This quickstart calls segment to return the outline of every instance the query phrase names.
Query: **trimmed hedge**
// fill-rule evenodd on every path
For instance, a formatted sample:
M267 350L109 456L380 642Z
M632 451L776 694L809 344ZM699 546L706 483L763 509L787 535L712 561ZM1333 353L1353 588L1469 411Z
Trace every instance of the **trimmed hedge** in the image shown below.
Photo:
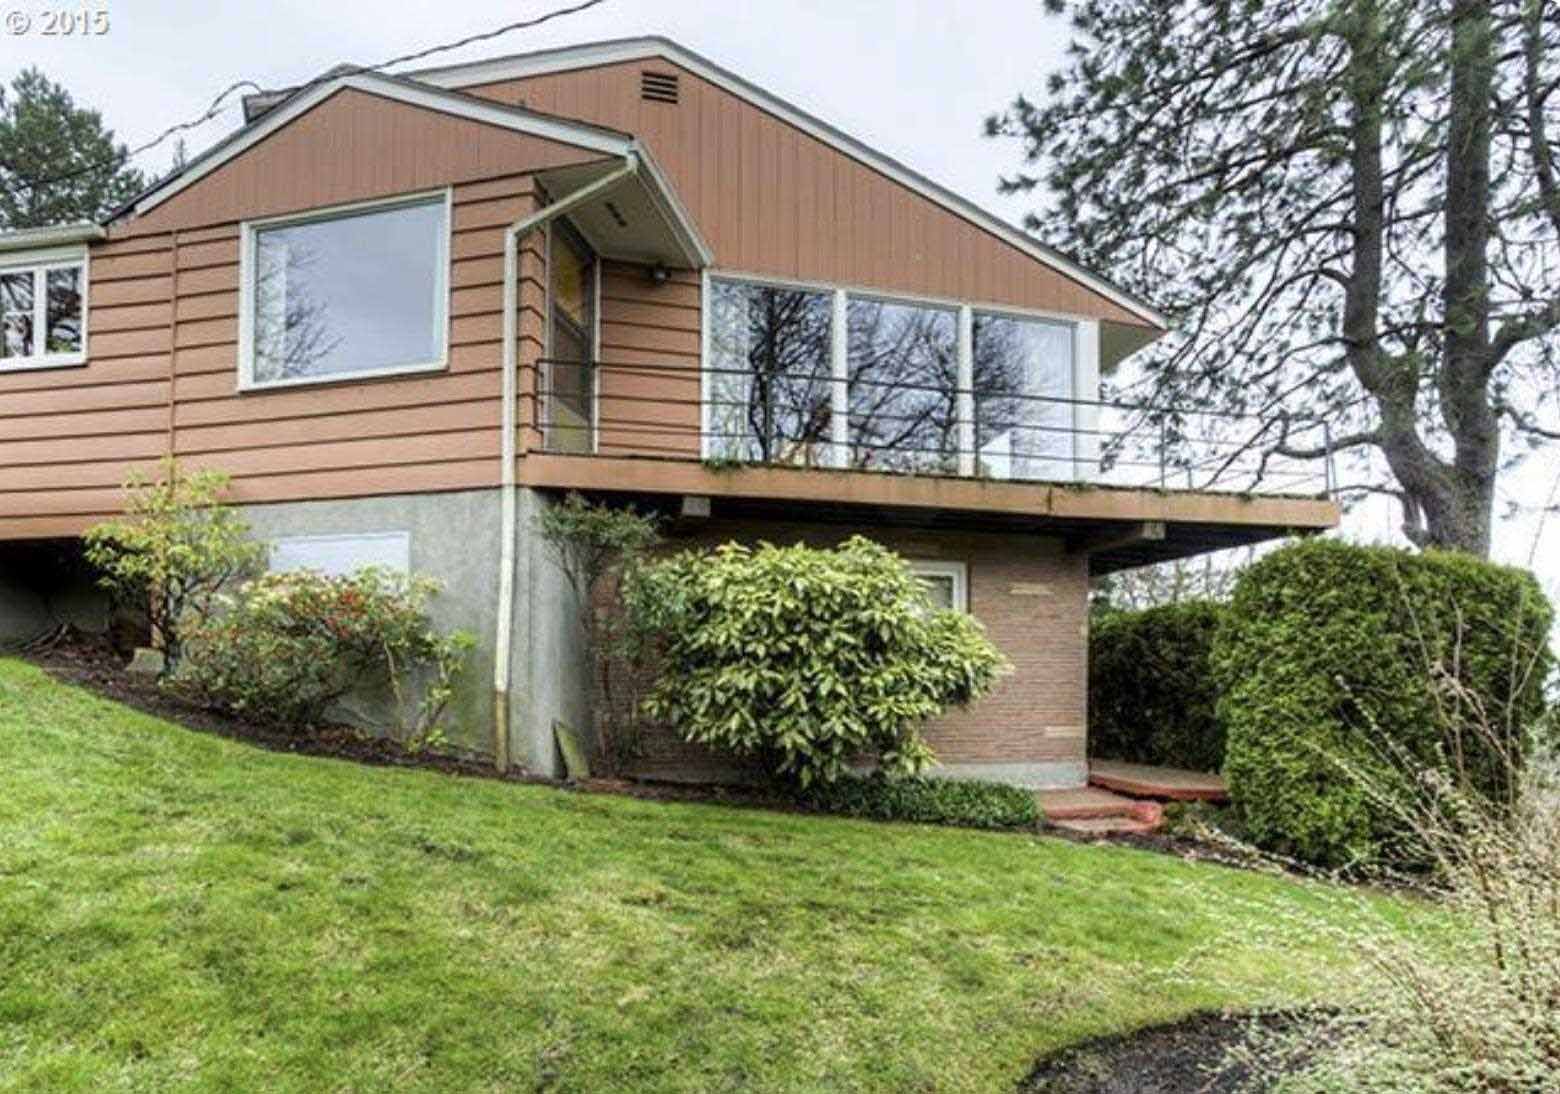
M1216 715L1217 693L1210 664L1215 634L1227 609L1215 601L1196 600L1132 612L1112 611L1092 621L1089 653L1090 752L1100 758L1217 772L1223 767L1226 737Z
M1531 574L1458 554L1408 551L1316 539L1282 549L1249 566L1236 585L1227 620L1217 634L1212 664L1220 694L1217 711L1229 735L1224 770L1234 804L1254 843L1325 866L1381 858L1412 859L1386 809L1367 800L1360 776L1385 787L1403 784L1383 750L1400 749L1419 763L1444 766L1448 740L1460 739L1474 786L1492 795L1502 792L1501 770L1463 712L1437 709L1434 666L1455 666L1459 678L1503 729L1538 726L1544 714L1543 687L1553 663L1547 644L1554 612Z
M880 820L937 824L990 829L1034 827L1041 817L1033 792L1009 785L970 780L917 777L891 779L878 775L864 776L845 774L830 782L816 782L801 794L800 800L805 806L820 812Z

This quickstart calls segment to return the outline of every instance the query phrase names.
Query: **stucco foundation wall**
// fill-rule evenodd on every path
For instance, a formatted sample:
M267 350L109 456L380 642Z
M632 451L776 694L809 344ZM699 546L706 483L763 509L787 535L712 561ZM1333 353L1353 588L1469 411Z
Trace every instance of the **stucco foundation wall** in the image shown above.
M411 572L439 579L445 589L431 604L430 617L443 630L469 630L477 640L460 690L449 708L447 732L453 744L464 751L492 753L492 691L496 602L496 563L499 538L499 491L489 490L372 498L279 503L243 507L255 538L272 541L281 537L405 533L409 536ZM386 696L365 694L352 697L340 712L354 722L377 727L393 723L397 716Z
M934 774L988 779L1036 787L1079 786L1086 780L1088 560L1080 555L1068 555L1060 540L1036 536L832 526L774 522L717 521L683 523L671 547L712 546L730 540L830 546L855 533L865 534L911 559L963 562L967 566L969 608L1013 664L1015 670L970 709L953 712L930 724L924 731L941 764ZM715 778L741 775L728 762L658 731L646 739L641 771L662 778Z
M431 605L432 620L443 630L469 630L477 640L462 684L449 712L447 734L457 748L486 756L492 755L494 722L493 697L502 493L497 489L370 498L279 503L244 507L255 537L273 541L281 537L405 533L410 537L410 571L439 579L445 590ZM562 774L552 731L554 721L585 729L590 678L584 664L583 638L572 591L533 528L541 506L551 503L538 492L522 489L518 496L515 596L510 686L510 758L533 774ZM386 695L355 695L341 712L355 722L376 727L394 723L395 713Z

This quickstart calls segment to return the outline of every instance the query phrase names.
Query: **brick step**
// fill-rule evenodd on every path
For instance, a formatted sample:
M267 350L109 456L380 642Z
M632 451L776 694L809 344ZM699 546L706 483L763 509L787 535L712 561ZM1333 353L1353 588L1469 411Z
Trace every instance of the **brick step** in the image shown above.
M1164 801L1205 801L1221 804L1229 799L1224 779L1218 775L1179 769L1112 761L1090 761L1089 783L1092 788L1141 799Z
M1133 832L1152 831L1162 824L1163 810L1158 803L1131 799L1102 789L1087 787L1074 789L1037 792L1037 800L1048 823L1074 831L1103 833L1126 831Z
M1127 816L1102 817L1052 820L1051 826L1065 830L1090 835L1146 834L1156 831L1161 827L1162 819L1150 821Z

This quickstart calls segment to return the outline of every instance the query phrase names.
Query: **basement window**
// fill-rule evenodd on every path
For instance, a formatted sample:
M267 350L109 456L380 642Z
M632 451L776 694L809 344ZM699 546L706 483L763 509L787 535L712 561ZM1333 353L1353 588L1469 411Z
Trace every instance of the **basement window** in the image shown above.
M242 388L263 388L441 370L447 361L450 227L449 193L443 192L340 207L244 224L241 246L240 383Z
M87 259L83 248L0 255L0 371L80 365L85 363Z
M966 564L961 562L925 560L908 560L910 571L925 584L934 605L939 608L964 612L968 611L968 577Z

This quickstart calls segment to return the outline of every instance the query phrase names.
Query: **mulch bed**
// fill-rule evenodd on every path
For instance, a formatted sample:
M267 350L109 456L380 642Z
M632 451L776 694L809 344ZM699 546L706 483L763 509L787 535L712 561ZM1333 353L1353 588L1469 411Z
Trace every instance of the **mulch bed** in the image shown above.
M812 812L780 790L761 786L723 785L615 778L564 781L533 774L516 767L501 775L486 760L427 750L409 751L393 740L344 725L327 725L296 732L235 717L191 704L163 691L154 680L123 671L128 659L107 637L65 628L25 648L22 655L61 681L188 728L247 743L273 751L345 760L369 765L425 769L458 776L543 785L592 793L608 793L644 799L758 808L795 813ZM1161 833L1142 835L1088 835L1047 828L1048 835L1085 843L1114 843L1162 853L1189 860L1224 861L1218 849L1184 835ZM1017 829L1018 834L1032 834L1033 829Z
M1204 1013L1170 1024L1146 1028L1133 1033L1090 1041L1040 1061L1019 1088L1020 1094L1225 1094L1248 1089L1253 1077L1245 1067L1227 1064L1227 1052L1248 1042L1254 1027L1275 1032L1291 1028L1300 1020L1292 1014L1238 1015Z
M196 731L209 733L273 751L344 760L376 766L419 768L454 775L656 800L753 806L800 811L777 791L751 787L733 787L596 778L570 782L532 774L517 766L502 775L486 760L427 750L409 751L396 741L344 725L324 725L294 732L193 705L163 690L154 680L125 672L126 657L106 638L67 628L29 646L20 654L62 682L89 690L103 697Z

